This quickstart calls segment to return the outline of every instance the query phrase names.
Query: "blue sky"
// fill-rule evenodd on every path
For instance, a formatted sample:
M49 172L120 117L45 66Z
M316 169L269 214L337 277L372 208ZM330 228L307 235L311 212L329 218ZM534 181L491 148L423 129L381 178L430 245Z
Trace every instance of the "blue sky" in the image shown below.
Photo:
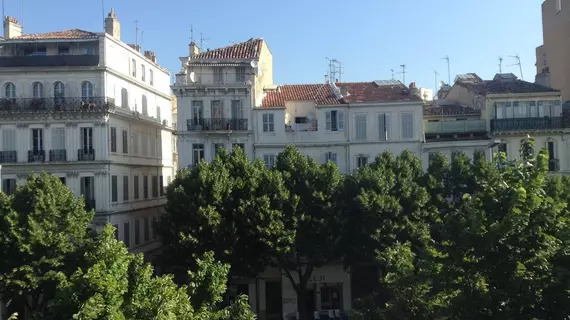
M501 0L421 0L398 1L378 0L293 0L285 1L233 0L184 1L176 0L151 1L137 0L104 0L103 6L101 0L4 0L7 14L22 20L22 1L24 33L44 32L75 28L99 32L103 30L102 6L106 13L113 7L121 23L123 41L130 43L135 41L135 20L139 21L139 28L144 32L142 49L155 51L159 62L174 74L181 67L177 57L187 55L191 23L194 28L195 39L199 39L202 32L209 40L203 46L211 49L246 40L253 37L264 37L274 56L274 83L281 84L320 83L328 69L326 57L342 60L344 72L342 81L367 81L392 78L391 69L398 71L401 64L407 64L406 82L416 81L419 86L433 88L435 84L433 68L440 73L439 79L447 82L447 63L441 58L449 54L451 61L451 80L458 73L475 72L484 78L491 78L498 70L499 56L504 56L503 71L521 75L517 66L506 66L516 62L508 56L519 54L523 67L524 80L534 81L535 47L542 43L541 17L541 1Z

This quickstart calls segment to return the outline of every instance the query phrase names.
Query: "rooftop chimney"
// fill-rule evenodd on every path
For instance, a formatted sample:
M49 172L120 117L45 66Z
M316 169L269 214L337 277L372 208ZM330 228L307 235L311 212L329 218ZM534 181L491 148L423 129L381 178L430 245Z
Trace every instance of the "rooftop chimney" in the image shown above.
M105 32L110 35L117 40L120 40L120 23L118 20L113 8L112 8L108 15L108 16L105 20Z
M349 94L348 90L346 86L342 86L341 88L340 86L340 92L343 97L345 97L349 95Z
M154 63L156 63L156 56L154 52L152 51L144 51L144 56L148 59L152 61Z
M411 82L409 86L410 94L410 95L415 96L421 98L422 98L421 95L420 89L417 88L415 82Z
M22 35L22 27L15 18L8 16L7 15L4 19L4 38L8 39L17 37Z
M193 40L189 45L189 54L191 57L194 56L198 55L200 52L200 50L196 43Z
M129 47L130 45L130 47L138 52L142 51L141 50L141 49L140 45L132 44L128 44Z

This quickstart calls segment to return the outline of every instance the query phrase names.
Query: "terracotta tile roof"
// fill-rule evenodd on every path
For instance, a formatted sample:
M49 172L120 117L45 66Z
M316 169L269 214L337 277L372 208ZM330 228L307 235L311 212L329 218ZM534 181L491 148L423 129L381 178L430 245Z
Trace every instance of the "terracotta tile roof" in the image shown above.
M423 112L423 116L455 116L459 115L466 116L476 116L480 115L480 110L475 109L470 107L458 104L442 105L436 105L430 104L432 105L424 105Z
M408 88L404 85L400 83L398 84L384 84L380 85L376 82L354 82L352 83L339 83L335 84L340 88L345 88L348 92L348 96L343 97L344 102L349 103L383 102L410 101L418 101L422 99L416 96L410 95Z
M207 59L241 60L250 59L255 59L259 58L264 40L261 37L256 39L249 39L248 41L221 48L216 49L208 51L203 51L196 55L191 57L191 59L198 59L202 60Z
M463 82L456 82L456 84L462 86L475 93L484 95L489 94L518 93L536 93L557 92L561 91L552 88L529 82L517 79L513 80L500 80L485 80L477 83Z
M99 34L78 29L72 29L68 30L65 30L45 33L29 34L24 35L12 38L10 40L14 39L21 40L32 40L55 39L72 39L93 38L97 38Z
M302 85L283 85L278 87L277 91L267 92L262 101L261 107L267 108L274 107L284 107L286 101L301 101L305 100L314 101L318 105L335 105L341 103L335 95L330 85L326 84L306 84Z

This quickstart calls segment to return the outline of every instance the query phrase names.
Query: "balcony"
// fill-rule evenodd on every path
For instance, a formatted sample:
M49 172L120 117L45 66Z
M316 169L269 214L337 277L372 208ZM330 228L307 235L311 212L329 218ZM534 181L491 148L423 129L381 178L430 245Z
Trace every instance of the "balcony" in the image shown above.
M80 97L52 97L48 98L0 98L0 116L9 116L13 114L51 114L55 116L66 113L81 114L88 114L107 113L114 110L115 104L114 99L105 97L89 97L84 99Z
M219 118L205 118L201 119L187 119L187 130L190 131L248 131L248 119L241 119Z
M94 149L90 148L81 148L83 149L78 149L78 161L95 161L95 153Z
M295 123L291 125L285 125L285 131L288 132L301 132L314 131L318 131L318 120L315 119L310 121L306 123Z
M90 66L99 66L99 55L32 55L30 56L9 56L0 57L0 68L3 67L58 67L63 66L67 67Z
M29 150L28 153L28 162L32 163L34 162L38 162L42 163L45 162L45 150Z
M484 132L487 130L485 120L481 120L471 120L449 121L428 122L424 123L424 132L427 134L438 134L461 133Z
M560 129L564 128L564 123L562 117L545 117L541 118L520 118L498 119L491 119L491 131L517 131L540 130L545 130Z
M0 163L4 164L5 163L16 163L17 161L17 151L11 150L13 151L0 151Z
M66 152L66 150L64 149L58 149L54 150L50 150L49 153L49 161L52 162L63 162L67 161Z

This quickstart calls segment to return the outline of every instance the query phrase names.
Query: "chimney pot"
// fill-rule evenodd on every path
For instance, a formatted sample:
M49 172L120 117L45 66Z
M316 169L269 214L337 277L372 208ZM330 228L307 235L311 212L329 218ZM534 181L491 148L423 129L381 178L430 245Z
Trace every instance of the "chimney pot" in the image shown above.
M198 55L200 53L200 49L194 41L191 41L189 45L189 55L190 57Z
M105 32L110 35L117 40L120 40L120 24L119 20L118 20L113 8L111 8L111 10L108 15L108 16L105 20Z
M19 23L14 17L6 16L4 19L4 38L8 39L18 37L22 35L22 27Z

